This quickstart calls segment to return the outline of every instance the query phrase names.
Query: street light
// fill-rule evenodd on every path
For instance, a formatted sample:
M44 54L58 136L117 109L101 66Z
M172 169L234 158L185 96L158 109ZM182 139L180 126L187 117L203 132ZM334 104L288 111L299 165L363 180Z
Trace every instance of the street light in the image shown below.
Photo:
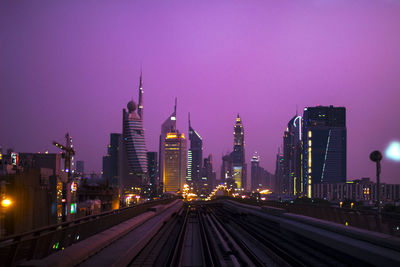
M380 176L381 168L380 161L382 160L382 156L381 152L376 150L371 153L370 156L371 161L376 162L376 168L377 186L377 193L378 211L378 212L379 217L381 213L380 196Z
M4 222L5 212L6 211L8 207L12 205L12 201L10 199L3 196L1 201L0 214L0 237L3 237L5 234Z
M7 199L3 199L1 202L1 206L4 208L5 208L9 207L12 203L10 199L6 198Z

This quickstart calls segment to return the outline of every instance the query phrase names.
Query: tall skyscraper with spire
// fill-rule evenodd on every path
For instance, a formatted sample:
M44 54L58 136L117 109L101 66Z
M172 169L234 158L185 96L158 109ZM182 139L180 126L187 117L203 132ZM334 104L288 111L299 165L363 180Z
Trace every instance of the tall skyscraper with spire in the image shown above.
M159 185L162 192L162 184L164 180L164 158L165 150L164 143L169 132L176 132L176 126L177 98L175 98L175 104L173 113L165 120L161 127L161 132L159 142Z
M132 193L136 194L140 194L142 185L146 182L147 164L147 152L144 133L143 122L143 93L142 74L140 75L139 90L139 101L137 105L134 101L129 101L127 105L127 109L123 109L123 125L120 149L121 156L120 181L120 188L122 189L121 196Z
M188 115L189 134L190 148L188 151L188 159L187 182L194 186L195 190L198 191L198 189L201 185L202 176L201 172L202 168L202 156L203 152L202 143L202 139L200 135L192 128L190 118L190 112Z
M233 134L234 136L234 149L232 153L233 163L233 178L238 188L247 188L246 182L246 174L245 153L244 130L240 116L239 117L239 113L237 116Z

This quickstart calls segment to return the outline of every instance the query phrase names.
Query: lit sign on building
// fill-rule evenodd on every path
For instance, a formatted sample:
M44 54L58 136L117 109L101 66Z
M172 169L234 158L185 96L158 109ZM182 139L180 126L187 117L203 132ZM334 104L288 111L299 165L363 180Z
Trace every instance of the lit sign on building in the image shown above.
M76 192L77 190L77 184L74 182L72 182L71 185L71 190L72 192Z
M71 206L71 214L75 214L77 210L77 204L76 203L72 203Z
M11 155L12 166L13 165L15 166L18 165L19 159L18 153L12 152Z

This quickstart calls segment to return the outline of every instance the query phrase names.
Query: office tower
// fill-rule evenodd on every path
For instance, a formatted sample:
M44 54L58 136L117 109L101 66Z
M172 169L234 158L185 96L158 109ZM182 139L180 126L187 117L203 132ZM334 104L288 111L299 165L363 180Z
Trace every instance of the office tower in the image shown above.
M284 169L284 163L283 165L284 159L283 155L280 150L279 148L278 151L276 158L275 178L274 186L273 187L273 191L277 196L281 196L283 193L283 188L282 184Z
M233 164L232 153L225 154L227 155L222 156L221 177L220 175L221 182L222 181L226 182L226 179L228 179L232 178L233 174Z
M346 181L346 111L344 107L335 107L331 106L326 106L308 107L304 109L303 120L303 173L305 182L307 186L307 192L308 198L312 196L311 188L312 184L321 183L342 183Z
M283 167L282 188L283 194L290 196L299 196L303 194L303 188L304 188L302 172L302 120L301 116L296 115L290 120L284 133L283 142L283 155L284 159L283 163Z
M185 183L187 163L186 161L187 157L186 158L187 153L186 140L184 134L177 131L173 132L167 133L164 143L164 158L163 181L163 192L182 192L183 186Z
M190 148L188 151L188 163L187 182L194 187L195 191L198 191L198 188L201 187L202 179L201 175L202 167L202 139L198 133L192 128L190 120L190 113L188 114L189 122L188 120L189 126L189 132Z
M251 160L251 190L255 190L260 187L261 181L261 176L263 175L263 171L265 171L259 166L259 162L260 158L256 152L253 156Z
M76 171L77 175L81 175L80 176L84 175L84 161L77 161L76 164Z
M204 158L204 162L201 173L202 173L201 182L199 188L199 193L198 195L202 198L209 194L216 185L216 174L213 170L213 163L212 154L208 154L210 155L206 158Z
M119 183L122 190L121 196L128 194L137 194L141 192L141 187L145 182L147 170L147 152L146 148L142 116L143 118L143 99L142 76L141 74L139 86L139 102L137 105L134 101L130 101L127 105L127 109L123 109L123 129L120 144L120 179Z
M107 149L107 155L103 157L103 178L107 180L110 186L114 187L118 187L119 185L119 148L121 141L121 134L117 133L111 133L110 136L110 142Z
M177 98L175 98L175 104L173 113L165 120L161 127L161 132L159 142L159 182L161 190L162 191L163 191L162 187L164 186L162 184L164 180L164 158L165 144L164 144L166 137L169 132L173 133L176 132L176 118L177 102Z
M157 197L158 195L158 165L157 152L147 152L148 172L149 183L150 193L150 197Z
M233 161L233 178L238 188L247 188L246 181L246 166L245 161L244 134L244 130L241 119L238 114L237 116L233 134L234 136L234 149L232 153Z

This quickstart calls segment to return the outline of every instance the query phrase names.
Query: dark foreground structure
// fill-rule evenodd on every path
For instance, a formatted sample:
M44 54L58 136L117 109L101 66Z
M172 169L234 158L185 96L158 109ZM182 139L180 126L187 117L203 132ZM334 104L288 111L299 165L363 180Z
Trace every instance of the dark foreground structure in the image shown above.
M356 266L364 265L385 266L400 266L400 237L366 230L293 213L286 209L263 205L249 205L233 199L218 199L210 202L184 203L179 199L167 199L148 203L70 222L1 240L0 247L1 265L40 266L217 266Z

